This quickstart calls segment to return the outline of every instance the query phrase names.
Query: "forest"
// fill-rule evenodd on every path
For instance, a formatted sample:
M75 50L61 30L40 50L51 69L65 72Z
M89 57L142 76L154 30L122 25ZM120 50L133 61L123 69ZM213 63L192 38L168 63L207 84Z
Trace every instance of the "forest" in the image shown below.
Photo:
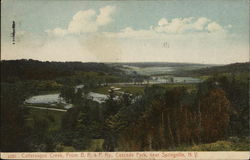
M195 76L203 80L198 83L147 83L135 84L137 80L148 81L149 77L135 73L128 74L114 64L71 62L44 62L32 60L14 60L12 61L1 61L1 151L8 152L28 152L95 151L172 151L176 150L183 151L191 150L200 151L248 151L250 139L249 134L249 63L240 63L221 66L217 66L183 72L183 75ZM27 107L25 100L35 95L43 94L58 93L60 98L68 104L72 104L72 107L62 112L47 109L41 110ZM101 104L88 95L93 92L108 94ZM152 68L153 64L133 64ZM57 108L62 109L61 104L57 104ZM158 65L164 66L164 62ZM82 84L82 87L75 87ZM178 75L182 73L178 71Z

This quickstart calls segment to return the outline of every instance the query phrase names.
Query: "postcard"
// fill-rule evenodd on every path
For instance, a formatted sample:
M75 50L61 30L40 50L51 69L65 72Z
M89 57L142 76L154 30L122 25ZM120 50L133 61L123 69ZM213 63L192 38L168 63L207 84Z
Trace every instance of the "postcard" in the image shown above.
M243 0L185 0L123 0L1 0L1 159L61 159L124 160L203 159L249 159L250 140L249 133L249 71L250 67L249 58L249 0Z

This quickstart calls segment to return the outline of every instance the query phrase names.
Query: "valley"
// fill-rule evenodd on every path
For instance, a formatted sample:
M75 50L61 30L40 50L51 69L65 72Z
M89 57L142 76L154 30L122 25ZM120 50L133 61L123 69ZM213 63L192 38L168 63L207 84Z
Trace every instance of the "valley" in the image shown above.
M242 63L239 70L226 70L227 66L173 63L118 63L99 64L91 63L92 67L87 64L78 62L63 63L53 62L47 63L30 60L20 60L18 61L1 61L1 67L6 69L1 73L1 101L4 115L15 115L26 128L22 133L28 135L22 143L27 146L27 151L116 151L189 150L203 150L205 146L207 150L216 150L214 146L220 145L220 150L249 150L243 141L248 141L247 121L248 115L246 114L248 109L247 96L248 92L247 88L249 75L245 69L249 64ZM12 123L16 127L3 131L11 136L10 130L23 130L18 124ZM16 70L5 71L9 68L15 66ZM30 71L30 66L38 72ZM64 65L68 66L61 70ZM198 116L201 111L202 117Z

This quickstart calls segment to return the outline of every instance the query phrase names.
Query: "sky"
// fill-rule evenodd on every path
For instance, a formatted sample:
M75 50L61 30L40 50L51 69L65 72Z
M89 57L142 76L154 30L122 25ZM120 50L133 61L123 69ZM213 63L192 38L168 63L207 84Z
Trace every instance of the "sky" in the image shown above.
M70 1L62 0L1 0L1 60L22 59L32 59L46 61L71 61L94 62L180 62L214 64L225 64L249 61L249 0L162 0L152 1L148 0L106 1L100 1L74 0ZM12 44L12 21L15 21L16 27L15 44Z

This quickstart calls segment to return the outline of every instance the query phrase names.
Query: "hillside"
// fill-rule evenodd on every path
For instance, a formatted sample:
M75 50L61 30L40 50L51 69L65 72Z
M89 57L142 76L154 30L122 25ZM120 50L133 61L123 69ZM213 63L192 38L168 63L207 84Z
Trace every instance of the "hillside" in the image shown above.
M25 80L49 80L54 79L60 77L71 76L75 74L77 72L96 72L100 73L116 75L121 73L121 70L117 69L118 68L111 67L103 63L93 63L71 62L43 62L35 60L27 60L24 59L20 60L4 60L0 62L1 66L1 80L2 82L6 81Z
M212 66L214 65L207 64L191 63L182 63L166 62L128 62L126 63L113 63L111 64L117 65L121 65L130 66L143 68L152 67L181 67L194 66L207 67Z
M206 75L210 75L226 73L236 74L239 73L248 73L250 68L250 63L248 62L244 63L235 63L227 65L221 66L217 66L204 68L190 71L183 72L180 74L188 75L201 76Z

